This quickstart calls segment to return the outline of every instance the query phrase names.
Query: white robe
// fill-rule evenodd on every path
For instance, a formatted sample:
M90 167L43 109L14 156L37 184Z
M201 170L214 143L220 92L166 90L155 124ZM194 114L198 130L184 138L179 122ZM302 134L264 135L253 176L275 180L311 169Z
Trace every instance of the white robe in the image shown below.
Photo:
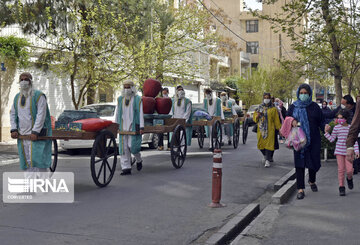
M191 103L189 103L188 102L187 107L185 111L185 98L183 99L181 99L181 103L179 107L178 104L178 99L174 100L174 104L175 103L169 114L172 115L172 118L177 118L186 119L186 121L188 121L191 115Z
M129 105L127 106L126 107L125 100L125 96L122 102L122 115L121 115L123 126L123 130L126 131L131 131L134 115L133 102L134 104L134 97L133 95L130 99ZM121 155L121 166L123 170L126 169L131 169L131 136L127 135L124 135L123 139L124 149L124 155ZM144 128L144 118L142 100L140 103L140 128ZM134 154L134 155L136 162L141 162L142 160L140 152L136 154ZM118 120L118 108L116 108L116 115L115 113L116 122L119 123Z
M212 100L213 101L212 105L210 105L209 100L210 99L207 99L208 107L208 112L210 116L215 116L216 114L216 103L217 105L216 99L218 99L213 97ZM210 135L209 140L209 144L210 148L212 147L211 143L212 135L212 126L209 126L209 133ZM221 110L221 119L224 119L224 112L223 114L222 106L220 106Z
M47 106L45 95L41 96L37 104L37 112L36 121L34 122L34 126L32 126L32 120L30 104L31 102L32 94L26 98L25 106L21 106L21 94L18 101L18 107L19 129L19 135L30 135L32 131L39 133L43 127L46 117L46 104ZM31 159L31 140L23 140L24 149L25 153L25 157L28 164L30 167ZM15 118L15 109L13 104L10 112L10 116L11 130L17 129ZM38 172L40 168L32 167L34 168L28 168L29 172L30 171Z

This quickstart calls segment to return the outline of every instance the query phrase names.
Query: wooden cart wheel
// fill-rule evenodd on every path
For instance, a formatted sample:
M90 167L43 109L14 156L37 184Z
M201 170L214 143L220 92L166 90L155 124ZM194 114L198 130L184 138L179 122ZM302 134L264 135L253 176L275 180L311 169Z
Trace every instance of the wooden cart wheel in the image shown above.
M237 118L236 118L233 125L233 144L235 150L238 147L240 135L240 120Z
M216 120L213 125L212 130L212 136L211 141L212 149L221 149L222 135L222 131L221 124L219 120Z
M199 148L203 148L204 144L205 133L205 129L204 126L198 126L197 131L197 136Z
M172 135L171 142L171 159L173 166L177 169L182 167L185 161L187 149L186 138L186 134L184 126L180 125L177 125Z
M118 152L115 137L112 132L107 130L103 130L98 133L95 139L92 149L91 156L91 173L93 180L98 187L104 187L108 185L111 181L115 172Z
M249 126L248 121L246 118L245 121L243 123L243 130L242 135L243 139L241 140L243 140L243 144L246 144L248 134L248 130Z
M58 156L58 147L57 142L56 140L52 140L52 163L49 169L50 171L51 172L55 172L57 166Z

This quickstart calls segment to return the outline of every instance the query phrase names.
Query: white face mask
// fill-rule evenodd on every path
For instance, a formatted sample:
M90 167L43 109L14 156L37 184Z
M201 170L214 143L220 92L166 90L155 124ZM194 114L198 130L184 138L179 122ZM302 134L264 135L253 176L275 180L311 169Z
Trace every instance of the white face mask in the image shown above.
M262 101L266 104L269 104L270 103L270 99L265 99Z
M132 90L129 88L125 88L124 91L125 95L130 96L132 94Z
M185 97L185 91L179 91L177 92L179 99L180 97L180 99Z
M168 98L169 97L168 94L163 94L164 99L165 98Z
M347 107L345 105L341 104L341 109L345 109Z
M210 94L206 94L206 97L209 101L212 97L212 95Z
M227 98L225 97L227 96L222 96L220 97L223 102L225 102Z
M22 80L24 81L20 81L20 89L25 90L29 89L30 87L30 82L28 81Z

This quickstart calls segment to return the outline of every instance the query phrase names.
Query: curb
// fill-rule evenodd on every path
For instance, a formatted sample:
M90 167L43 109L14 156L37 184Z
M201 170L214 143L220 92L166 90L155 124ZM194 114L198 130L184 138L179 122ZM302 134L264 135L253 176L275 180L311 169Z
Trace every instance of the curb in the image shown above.
M252 203L247 206L239 213L223 226L219 231L214 234L207 240L205 244L210 245L223 244L228 241L235 237L238 234L260 213L260 205L258 204Z
M290 172L285 175L274 184L274 190L277 191L281 189L289 180L294 180L295 178L296 173L295 172L295 168L290 171Z
M288 181L288 183L281 188L273 195L271 199L273 204L283 204L287 202L293 193L295 189L296 185L296 180L290 180L292 181Z
M20 162L19 161L19 160L17 157L16 159L2 160L0 162L0 167L3 166L12 164Z

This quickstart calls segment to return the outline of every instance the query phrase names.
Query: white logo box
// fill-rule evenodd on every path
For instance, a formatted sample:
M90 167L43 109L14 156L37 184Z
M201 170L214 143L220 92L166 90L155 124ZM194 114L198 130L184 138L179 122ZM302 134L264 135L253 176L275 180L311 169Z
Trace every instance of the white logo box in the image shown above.
M74 203L74 173L70 172L54 172L56 173L48 172L3 172L3 202L6 203Z

